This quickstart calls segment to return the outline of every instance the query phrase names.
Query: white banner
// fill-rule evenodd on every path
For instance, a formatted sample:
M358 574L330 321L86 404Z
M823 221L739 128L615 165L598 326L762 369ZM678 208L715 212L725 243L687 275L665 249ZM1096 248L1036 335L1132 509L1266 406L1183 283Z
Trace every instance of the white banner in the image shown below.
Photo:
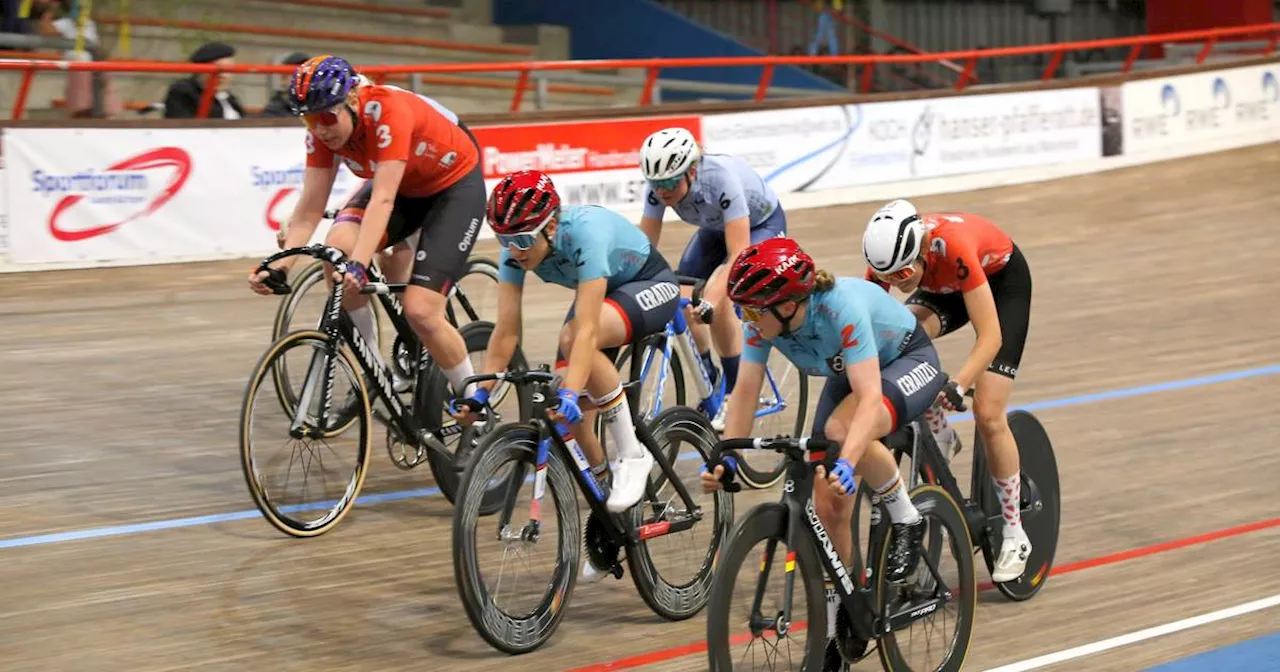
M298 128L156 129L6 129L4 145L10 226L11 260L18 263L155 260L255 255L275 249L275 232L291 212L301 185L304 156L304 129ZM362 182L342 167L329 206L339 206Z
M1122 85L1125 153L1140 152L1175 145L1240 135L1254 134L1280 124L1280 64L1266 65L1128 82Z
M809 191L998 170L1101 157L1101 120L1098 89L1078 89L970 96L706 116L703 120L703 135L707 151L740 155L749 161L780 192Z

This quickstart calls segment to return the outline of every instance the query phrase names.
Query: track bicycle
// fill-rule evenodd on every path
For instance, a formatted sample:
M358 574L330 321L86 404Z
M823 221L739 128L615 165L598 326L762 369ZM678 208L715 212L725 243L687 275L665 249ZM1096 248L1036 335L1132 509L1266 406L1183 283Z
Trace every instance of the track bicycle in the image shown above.
M706 280L687 276L676 276L680 285L694 287L691 298L681 297L677 311L662 333L641 343L642 347L628 346L616 360L620 371L631 361L636 350L643 352L641 368L635 380L640 381L639 406L644 418L652 419L662 411L669 382L672 389L674 405L685 406L687 399L687 381L691 378L698 409L713 419L726 399L723 376L713 384L714 374L699 353L684 311L693 305L702 322L709 324L715 312L701 299ZM755 415L756 423L752 433L765 435L780 434L800 435L803 431L809 404L808 377L782 355L774 351L765 373L765 383ZM770 455L757 454L739 461L739 475L751 488L768 488L780 481L783 474L783 461ZM795 411L793 421L788 411Z
M1025 572L1019 579L994 584L1001 594L1013 601L1028 600L1040 591L1051 571L1056 552L1061 514L1060 487L1055 455L1048 435L1036 416L1026 410L1013 410L1006 416L1019 450L1021 483L1019 503L1021 523L1032 545ZM905 470L910 488L923 483L942 487L962 508L973 544L982 550L989 574L998 556L1003 536L1003 518L997 492L989 474L985 452L980 435L975 431L969 498L961 492L946 458L923 419L917 419L885 439L884 443L900 464L905 456L911 456L911 469ZM864 482L859 488L854 517L856 526L863 502L872 502L871 489ZM957 410L966 410L964 400L957 395L947 394ZM868 551L873 556L878 550L871 546Z
M657 472L651 472L642 501L622 514L611 514L605 506L607 485L596 479L578 443L565 444L547 413L557 407L558 378L544 365L538 370L476 376L471 381L500 380L530 391L534 410L527 421L506 424L485 435L463 480L454 513L453 550L456 586L472 625L488 644L508 654L526 653L542 646L557 630L576 583L583 544L594 565L619 580L624 573L618 555L624 551L633 581L644 602L659 616L672 621L691 618L705 606L711 587L714 563L733 519L732 498L724 492L706 496L696 484L693 491L684 481L694 482L717 436L705 416L692 408L672 405L647 422L633 410L637 437L655 459ZM509 489L498 515L480 520L487 483L495 477L524 484L532 482L531 492ZM662 538L692 554L690 567L677 578L655 556ZM504 579L503 570L530 567L540 560L550 560L549 579ZM500 551L502 560L490 582L478 556L482 546ZM502 606L499 601L513 594L518 599L520 585L528 587L528 599L518 605ZM589 513L584 532L580 521L575 486L585 499ZM669 460L683 451L670 443L687 443L694 459ZM697 494L707 502L694 501Z
M877 552L865 568L855 545L851 567L845 568L813 505L815 469L821 463L829 473L840 453L840 443L823 439L779 437L723 440L715 446L707 463L710 470L727 454L735 458L746 450L768 450L783 454L786 477L781 502L759 504L737 522L719 564L707 609L708 654L711 671L720 672L736 669L829 669L827 602L823 576L830 577L839 602L836 612L835 639L842 665L864 658L868 641L877 641L884 670L960 670L971 640L976 609L975 569L963 512L943 487L921 485L909 491L912 502L928 524L929 536L944 532L957 569L944 572L940 554L922 553L915 573L901 584L886 581L892 527L885 511L869 532ZM955 613L955 631L942 646L940 663L919 666L906 659L916 651L913 643L903 647L901 639L914 633L914 625L930 632L941 615L945 628L948 613ZM733 468L728 468L721 479L727 492L740 491ZM766 603L770 576L780 569L779 594ZM746 570L750 593L734 595L740 572ZM804 633L806 642L793 645L792 640ZM796 595L804 599L804 609L794 605ZM732 651L746 638L746 648L740 652ZM762 556L751 550L763 542Z
M323 304L309 299L311 289L324 283L325 263L317 259L295 275L288 283L291 291L285 294L277 310L273 325L271 340L275 342L291 331L299 320L310 329L323 317ZM476 306L477 300L487 299L485 295L496 296L498 270L496 262L486 257L471 256L461 279L450 288L446 305L446 316L452 326L459 327L459 316L464 316L469 323L481 320ZM416 380L416 363L401 340L397 338L390 351L397 391L407 391ZM297 402L292 393L294 387L290 379L286 359L279 359L272 370L275 385L286 413L290 413ZM382 301L373 301L369 303L375 315L374 322L379 343L383 342L383 315L388 314ZM349 427L356 417L352 406L347 413L335 416L333 431L342 431ZM398 314L404 313L396 296L391 296L391 300ZM324 218L330 220L336 217L337 209L324 212ZM376 255L371 264L381 270ZM300 313L311 313L311 317L300 317Z
M442 494L453 503L459 480L479 436L501 422L502 412L493 411L489 422L466 428L446 416L446 405L453 396L447 380L409 325L396 295L404 291L405 284L388 284L376 268L369 268L370 281L361 293L376 295L396 331L398 344L413 362L417 383L408 403L393 389L391 369L383 363L341 308L343 283L333 283L318 329L293 331L274 341L260 359L248 383L242 407L240 441L242 470L256 506L273 526L292 537L312 537L335 528L354 503L364 483L370 459L372 419L376 418L386 427L386 447L394 465L407 471L427 461ZM303 362L296 363L305 373L293 404L279 403L289 421L287 435L275 441L299 443L287 454L284 479L292 478L295 469L321 468L319 489L329 482L325 460L334 461L339 441L354 438L354 466L340 478L340 495L305 505L273 494L264 471L274 460L259 458L252 435L262 383L273 376L276 362L294 350L301 350ZM258 270L281 258L304 254L331 264L337 273L345 273L347 259L340 249L318 244L278 251L260 263ZM459 329L470 354L486 351L493 323L475 320ZM511 394L521 418L529 411L529 397L504 385L493 391L493 407L499 407ZM493 483L484 500L486 512L501 504L506 484ZM274 273L265 282L277 295L291 291L281 272ZM359 425L354 434L336 424L334 418L350 411L339 407L354 408L352 425ZM334 388L341 369L348 393L340 398ZM519 348L511 359L513 368L526 366ZM317 518L295 518L295 514L321 511ZM386 412L373 410L374 401L382 400ZM311 488L311 477L301 475L303 488Z

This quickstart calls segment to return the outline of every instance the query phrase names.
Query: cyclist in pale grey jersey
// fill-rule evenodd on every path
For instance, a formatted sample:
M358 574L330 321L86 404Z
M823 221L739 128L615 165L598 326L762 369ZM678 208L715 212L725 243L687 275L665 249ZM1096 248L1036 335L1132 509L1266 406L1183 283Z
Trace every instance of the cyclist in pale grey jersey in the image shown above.
M720 354L723 376L718 375L716 395L726 397L735 387L742 348L742 326L728 298L723 266L750 245L771 238L786 235L786 218L776 194L750 166L740 159L726 155L704 155L689 130L677 127L658 131L647 138L641 149L641 169L648 183L641 228L654 245L658 244L666 208L671 207L680 219L699 228L686 246L676 270L678 274L707 280L704 299L714 307L710 333L700 320L690 320L695 341L709 370L716 371L710 353L711 340ZM710 405L718 409L712 424L719 431L723 429L724 405L715 399Z

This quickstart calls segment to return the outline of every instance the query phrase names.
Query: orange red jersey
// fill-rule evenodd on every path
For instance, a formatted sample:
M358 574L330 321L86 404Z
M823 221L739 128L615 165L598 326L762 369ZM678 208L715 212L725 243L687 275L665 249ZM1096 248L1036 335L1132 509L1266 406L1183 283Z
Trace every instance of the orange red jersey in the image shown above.
M1013 248L1013 240L992 222L978 215L955 212L944 212L922 215L921 219L930 238L925 255L926 266L919 288L927 292L934 293L968 292L986 283L987 276L1002 269L1010 258ZM865 278L887 288L887 283L881 282L868 267Z
M307 137L307 167L331 168L335 166L335 157L339 157L356 176L371 180L379 163L398 160L407 162L398 191L399 196L426 197L443 191L469 173L479 162L478 150L466 133L427 101L412 92L392 86L368 85L358 89L359 111L356 127L346 145L336 152L327 148L309 131Z

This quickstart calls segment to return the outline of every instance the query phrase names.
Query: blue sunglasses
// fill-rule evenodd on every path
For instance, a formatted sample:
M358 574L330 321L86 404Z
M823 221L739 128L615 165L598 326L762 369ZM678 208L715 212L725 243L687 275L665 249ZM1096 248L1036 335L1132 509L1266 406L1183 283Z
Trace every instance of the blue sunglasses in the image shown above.
M675 189L683 180L685 176L684 174L659 180L648 180L649 184L656 190L670 191Z

